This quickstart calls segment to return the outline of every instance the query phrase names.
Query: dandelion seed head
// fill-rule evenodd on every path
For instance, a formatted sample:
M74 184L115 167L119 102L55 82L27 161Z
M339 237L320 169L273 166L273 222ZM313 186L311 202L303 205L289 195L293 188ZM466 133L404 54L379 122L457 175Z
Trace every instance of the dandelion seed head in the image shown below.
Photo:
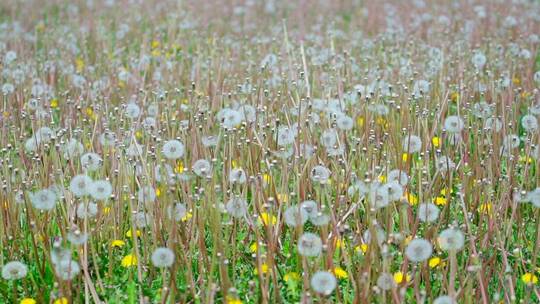
M312 289L316 292L324 295L328 295L333 292L337 285L337 281L335 277L332 273L325 271L318 271L314 273L310 281Z
M174 262L174 258L175 258L174 252L170 249L165 247L159 247L161 248L156 248L152 254L151 258L152 264L156 267L160 268L167 267L171 267Z
M26 277L28 270L27 266L23 263L18 261L11 261L7 263L2 267L2 278L6 280L17 280Z
M433 248L430 242L424 239L414 239L414 240L410 241L405 250L405 254L410 261L415 262L421 262L427 260L431 255L433 251Z
M299 238L297 246L299 254L304 256L311 257L319 256L322 251L322 241L320 237L314 233L306 232Z

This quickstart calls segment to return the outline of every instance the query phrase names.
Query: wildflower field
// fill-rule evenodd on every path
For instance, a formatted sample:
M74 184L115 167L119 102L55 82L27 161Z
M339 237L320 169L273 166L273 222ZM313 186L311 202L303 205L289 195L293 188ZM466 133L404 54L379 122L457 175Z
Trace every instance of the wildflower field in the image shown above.
M532 0L88 0L0 0L0 303L31 304L114 303L457 303L540 303L540 1Z

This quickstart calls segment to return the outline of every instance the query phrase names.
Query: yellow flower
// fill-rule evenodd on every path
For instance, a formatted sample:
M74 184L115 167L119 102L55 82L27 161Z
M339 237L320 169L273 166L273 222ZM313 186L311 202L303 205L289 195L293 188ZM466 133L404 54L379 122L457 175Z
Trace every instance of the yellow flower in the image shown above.
M441 188L440 195L446 197L450 194L454 193L452 189L447 188L443 188L442 190Z
M77 58L75 62L76 64L76 71L79 73L81 73L83 70L85 66L85 64L84 60L80 57L78 58Z
M407 162L408 158L408 153L403 153L402 156L402 160L403 162Z
M269 225L270 222L272 225L276 224L277 220L276 216L269 214L265 212L262 212L260 215L258 220L260 224Z
M151 44L151 48L154 49L158 48L160 46L160 42L157 40L153 40Z
M59 99L55 98L51 100L50 103L51 108L55 109L56 108L58 107L58 100Z
M360 116L359 116L356 121L356 122L358 126L359 127L363 127L364 125L364 117Z
M269 184L271 181L271 176L268 174L263 174L263 181L267 184Z
M286 274L285 274L283 278L285 281L286 282L293 281L297 281L301 278L299 274L295 272L290 272Z
M105 207L103 211L105 213L103 214L108 214L110 212L111 208L109 207Z
M186 221L192 218L193 216L191 212L187 212L187 213L181 220L185 222Z
M335 248L338 249L346 246L346 244L344 240L340 239L336 239L335 244Z
M396 283L399 284L405 281L406 282L410 281L411 279L410 273L405 275L401 272L399 271L395 273L394 274L393 276Z
M380 177L379 175L379 180L381 183L385 183L387 178L385 175L381 175Z
M520 157L519 155L519 161L522 163L526 163L531 164L533 162L533 158L524 156L525 155L521 155Z
M530 285L536 284L538 282L538 278L535 274L531 273L526 273L522 275L521 279L525 284Z
M156 196L159 197L161 196L161 189L159 188L158 187L155 191Z
M35 300L32 298L25 298L21 300L20 303L21 304L35 304L37 303L36 300Z
M414 194L406 192L405 194L405 198L406 198L408 203L412 206L416 205L418 202L418 197Z
M520 85L521 81L520 78L516 77L515 76L512 80L513 84L516 85Z
M413 236L407 236L404 240L404 244L406 245L410 244L409 243L413 238Z
M232 160L231 163L231 165L233 169L238 168L238 162L236 160Z
M255 242L251 244L250 247L250 251L254 253L257 252L258 246L256 242Z
M143 137L143 133L139 130L135 132L135 136L137 140L139 140Z
M137 258L135 255L131 254L124 256L121 262L121 265L126 268L129 267L138 265L137 264Z
M364 244L358 245L354 249L358 252L366 253L368 249L368 245L363 243Z
M125 244L126 243L122 240L113 240L110 245L112 247L116 247L120 248L124 246Z
M281 202L288 202L288 195L286 193L280 194L282 193L278 193L277 196L278 201Z
M442 206L447 204L447 202L446 198L440 196L435 198L434 203L439 206Z
M132 238L132 231L131 229L127 231L125 235L127 236L125 237ZM139 236L140 238L141 234L140 230L136 230L136 233L135 233L138 238Z
M453 102L457 102L458 101L460 96L459 97L459 93L455 92L454 91L451 95L451 99Z
M433 257L429 259L428 263L430 268L434 268L440 265L441 263L441 259L438 257Z
M269 268L267 264L266 263L262 263L261 266L261 270L262 274L266 274L267 273ZM256 269L258 268L254 269L254 274L257 275L258 275L258 269Z
M440 145L440 138L436 136L432 138L432 143L434 147L438 148Z
M242 301L236 297L234 297L230 295L228 295L226 299L226 303L229 304L242 304Z
M386 119L382 117L378 117L376 120L376 124L377 124L381 126L386 127L387 125Z
M335 267L333 271L335 275L338 279L347 279L348 277L348 273L342 268L338 266L336 267Z
M488 203L482 203L479 207L479 211L482 213L491 214L492 206L491 202L486 202Z
M67 304L69 303L67 298L63 297L58 299L57 299L52 303L55 304Z
M181 173L184 172L184 168L185 169L182 161L178 161L177 168L176 166L176 171L177 173Z

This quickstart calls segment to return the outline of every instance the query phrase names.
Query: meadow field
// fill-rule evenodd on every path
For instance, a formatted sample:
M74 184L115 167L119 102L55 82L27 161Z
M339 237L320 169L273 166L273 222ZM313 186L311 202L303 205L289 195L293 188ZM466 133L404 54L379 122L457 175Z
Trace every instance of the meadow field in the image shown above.
M115 303L227 303L435 303L540 303L540 0L113 0L0 0L0 303L27 304Z

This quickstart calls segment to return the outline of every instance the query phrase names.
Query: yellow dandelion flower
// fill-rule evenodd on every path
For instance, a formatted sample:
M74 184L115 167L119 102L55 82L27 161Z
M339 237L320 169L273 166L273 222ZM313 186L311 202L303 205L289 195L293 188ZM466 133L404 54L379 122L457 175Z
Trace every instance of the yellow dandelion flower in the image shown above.
M455 92L454 91L451 95L451 100L452 102L456 102L458 101L460 96L459 93Z
M432 142L433 146L437 148L441 146L440 145L441 142L439 137L436 136L432 138Z
M335 248L338 249L346 246L346 244L344 240L340 239L336 239L335 242Z
M194 215L190 212L187 212L186 214L181 220L185 222L186 221L192 218L193 216Z
M261 267L261 270L262 274L266 274L268 272L269 268L269 267L266 263L262 263L260 269ZM254 274L257 275L259 274L257 273L259 273L257 268L255 269L254 270Z
M231 165L233 169L238 168L238 162L236 160L232 160L231 163Z
M134 254L131 254L127 255L122 258L121 265L126 268L137 265L137 258Z
M483 203L479 206L479 210L481 213L490 214L491 214L492 209L492 205L491 202L486 202L488 203Z
M404 244L406 245L410 244L408 243L414 238L411 236L407 236L404 240Z
M334 268L333 271L335 275L338 279L347 279L348 277L348 273L342 268L338 266Z
M429 259L428 263L430 268L434 268L440 265L441 263L441 259L438 257L433 257Z
M402 156L402 160L403 162L407 162L408 158L408 153L403 153Z
M131 229L129 230L125 233L126 237L131 238L132 238L133 234L132 236L132 231ZM141 232L140 230L136 230L136 233L135 233L137 237L140 237L141 236Z
M110 212L111 208L109 207L105 207L103 211L105 213L103 214L108 214Z
M153 40L151 43L151 48L154 49L158 48L160 46L160 42L157 40Z
M58 107L58 100L59 99L55 98L51 100L50 103L50 107L54 109Z
M160 197L162 192L161 193L161 189L158 187L155 191L156 197Z
M69 302L67 298L66 297L62 297L62 298L57 299L52 303L55 304L68 304Z
M271 223L272 225L276 224L277 220L276 216L270 214L265 212L262 212L260 215L258 220L259 224L263 224L266 226L270 224Z
M380 175L382 176L378 176L380 177L378 178L381 183L385 183L387 179L388 178L384 175Z
M142 139L143 135L142 131L139 130L135 132L135 136L137 140L138 140Z
M520 78L516 77L515 76L512 80L513 84L516 85L520 85L521 83L521 82Z
M242 304L242 301L236 297L234 297L230 295L228 295L226 299L226 303L229 304Z
M90 117L92 117L94 114L94 112L92 108L91 107L87 107L85 110L86 115Z
M388 124L387 123L386 119L382 117L378 117L376 120L376 124L383 127L387 127Z
M278 201L283 202L288 202L288 194L284 193L283 194L279 193L278 192L277 197Z
M434 203L439 206L442 206L447 204L447 199L443 197L440 196L435 198Z
M77 58L75 62L76 66L76 71L79 73L81 73L83 70L85 66L85 62L84 62L83 58L79 57L80 58Z
M402 283L403 282L407 282L411 280L411 278L410 274L408 274L404 275L402 272L398 271L399 272L394 273L393 278L394 276L394 281L398 284Z
M283 278L285 282L293 281L297 281L301 279L301 277L298 273L294 272L288 272L290 273L286 273Z
M271 182L271 176L268 174L263 174L263 181L268 184L269 183Z
M535 274L531 273L526 273L521 276L521 279L525 284L530 285L536 284L538 282L538 278Z
M250 251L254 253L257 252L258 246L257 242L255 242L251 244L249 248L250 248Z
M408 203L412 206L416 205L418 202L418 197L414 194L406 192L405 195L405 197Z
M519 157L519 162L524 163L532 164L531 163L533 162L533 158L522 155L520 156Z
M120 248L124 246L125 244L126 243L122 240L113 240L110 245L112 247L116 247Z
M178 161L176 169L177 174L178 173L183 173L185 169L184 165L182 161Z
M358 252L366 253L368 249L368 245L363 243L364 244L358 245L354 249Z
M360 116L358 117L357 118L356 122L358 126L359 127L363 127L364 125L364 117Z
M20 302L20 304L35 304L37 303L36 300L35 300L32 298L23 298Z

